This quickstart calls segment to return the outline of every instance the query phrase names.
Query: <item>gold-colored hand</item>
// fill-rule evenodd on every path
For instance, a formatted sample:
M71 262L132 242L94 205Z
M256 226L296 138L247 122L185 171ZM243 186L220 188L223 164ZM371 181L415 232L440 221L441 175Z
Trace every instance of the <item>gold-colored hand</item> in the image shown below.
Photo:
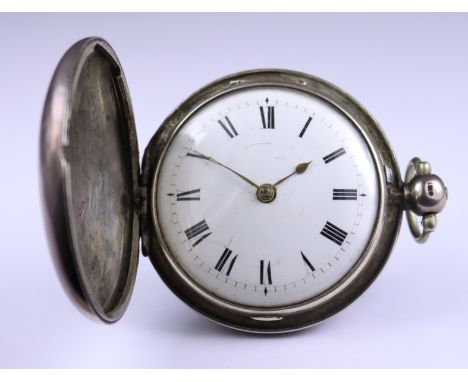
M294 172L282 178L272 185L275 187L290 177L296 174L300 174L304 173L307 169L309 165L312 161L308 161L310 162L306 162L298 164L295 169Z
M257 189L260 187L254 182L249 179L243 175L234 170L218 161L212 157L207 156L197 151L193 152L197 154L196 157L207 160L220 166L230 171L242 179L249 184Z

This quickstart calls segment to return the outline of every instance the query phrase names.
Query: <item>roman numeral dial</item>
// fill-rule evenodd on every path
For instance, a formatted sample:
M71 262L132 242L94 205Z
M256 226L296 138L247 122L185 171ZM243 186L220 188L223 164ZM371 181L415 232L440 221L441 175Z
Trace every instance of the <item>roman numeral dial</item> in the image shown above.
M258 317L268 327L285 315L275 314L284 308L310 306L310 302L334 289L341 280L355 270L370 242L382 217L381 196L385 190L380 188L379 156L374 154L373 140L367 140L360 130L360 120L354 121L342 110L320 94L309 93L298 81L293 87L284 86L289 77L279 75L278 81L250 83L247 77L239 77L240 83L225 82L226 88L219 93L199 97L200 104L194 104L164 123L155 141L162 145L146 156L145 168L148 173L147 196L148 220L155 236L153 241L164 249L163 257L155 261L170 262L171 267L162 267L164 272L174 270L174 277L183 277L188 288L193 287L194 299L205 296L208 304L218 299L225 304L268 312Z

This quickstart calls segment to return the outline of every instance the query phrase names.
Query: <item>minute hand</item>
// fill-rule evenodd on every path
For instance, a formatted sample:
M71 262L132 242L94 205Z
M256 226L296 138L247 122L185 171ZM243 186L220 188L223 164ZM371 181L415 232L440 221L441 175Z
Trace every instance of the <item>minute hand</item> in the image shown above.
M222 167L230 171L242 179L249 184L257 189L260 187L254 182L249 179L243 175L234 170L218 161L215 158L207 156L201 153L197 152L195 153L199 154L202 158L203 159L205 159Z
M275 187L290 177L296 174L300 174L304 173L307 169L309 165L312 161L308 161L310 162L306 162L298 164L295 169L292 173L282 178L272 185Z

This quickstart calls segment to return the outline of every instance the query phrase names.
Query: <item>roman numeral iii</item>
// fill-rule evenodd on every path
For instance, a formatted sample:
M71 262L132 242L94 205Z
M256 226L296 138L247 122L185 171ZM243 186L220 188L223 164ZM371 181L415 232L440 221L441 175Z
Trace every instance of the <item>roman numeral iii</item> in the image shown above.
M335 225L327 221L324 227L320 233L322 235L333 242L341 246L346 238L348 234L347 232L341 229Z
M204 219L202 221L198 223L184 231L188 239L191 243L192 247L194 247L201 243L201 242L209 236L210 236L212 232L209 232L209 227Z
M262 122L263 128L266 129L273 129L275 128L274 107L272 106L267 106L267 113L265 113L265 108L262 106L260 106L260 111Z
M225 249L217 263L215 267L216 271L222 272L222 271L230 257L231 257L232 252L229 248L225 248ZM238 255L235 255L231 260L228 267L226 272L226 276L229 276L234 265L236 260L237 260Z
M333 189L333 200L357 200L357 189Z
M260 283L261 285L268 284L272 285L271 265L269 261L267 265L264 260L260 260Z
M238 132L237 132L229 118L226 115L224 118L225 122L224 122L221 120L216 121L218 122L218 123L223 129L226 133L231 139L238 135Z

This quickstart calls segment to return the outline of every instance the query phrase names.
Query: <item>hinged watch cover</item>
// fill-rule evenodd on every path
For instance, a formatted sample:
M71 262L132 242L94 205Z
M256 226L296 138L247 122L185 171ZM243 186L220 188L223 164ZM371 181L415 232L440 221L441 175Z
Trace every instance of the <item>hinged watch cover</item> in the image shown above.
M98 38L88 38L73 45L62 58L54 74L47 96L42 119L40 147L44 207L54 262L63 282L73 301L86 311L106 322L114 322L121 318L129 302L135 279L139 253L138 190L139 159L133 112L122 68L114 52L107 42Z

